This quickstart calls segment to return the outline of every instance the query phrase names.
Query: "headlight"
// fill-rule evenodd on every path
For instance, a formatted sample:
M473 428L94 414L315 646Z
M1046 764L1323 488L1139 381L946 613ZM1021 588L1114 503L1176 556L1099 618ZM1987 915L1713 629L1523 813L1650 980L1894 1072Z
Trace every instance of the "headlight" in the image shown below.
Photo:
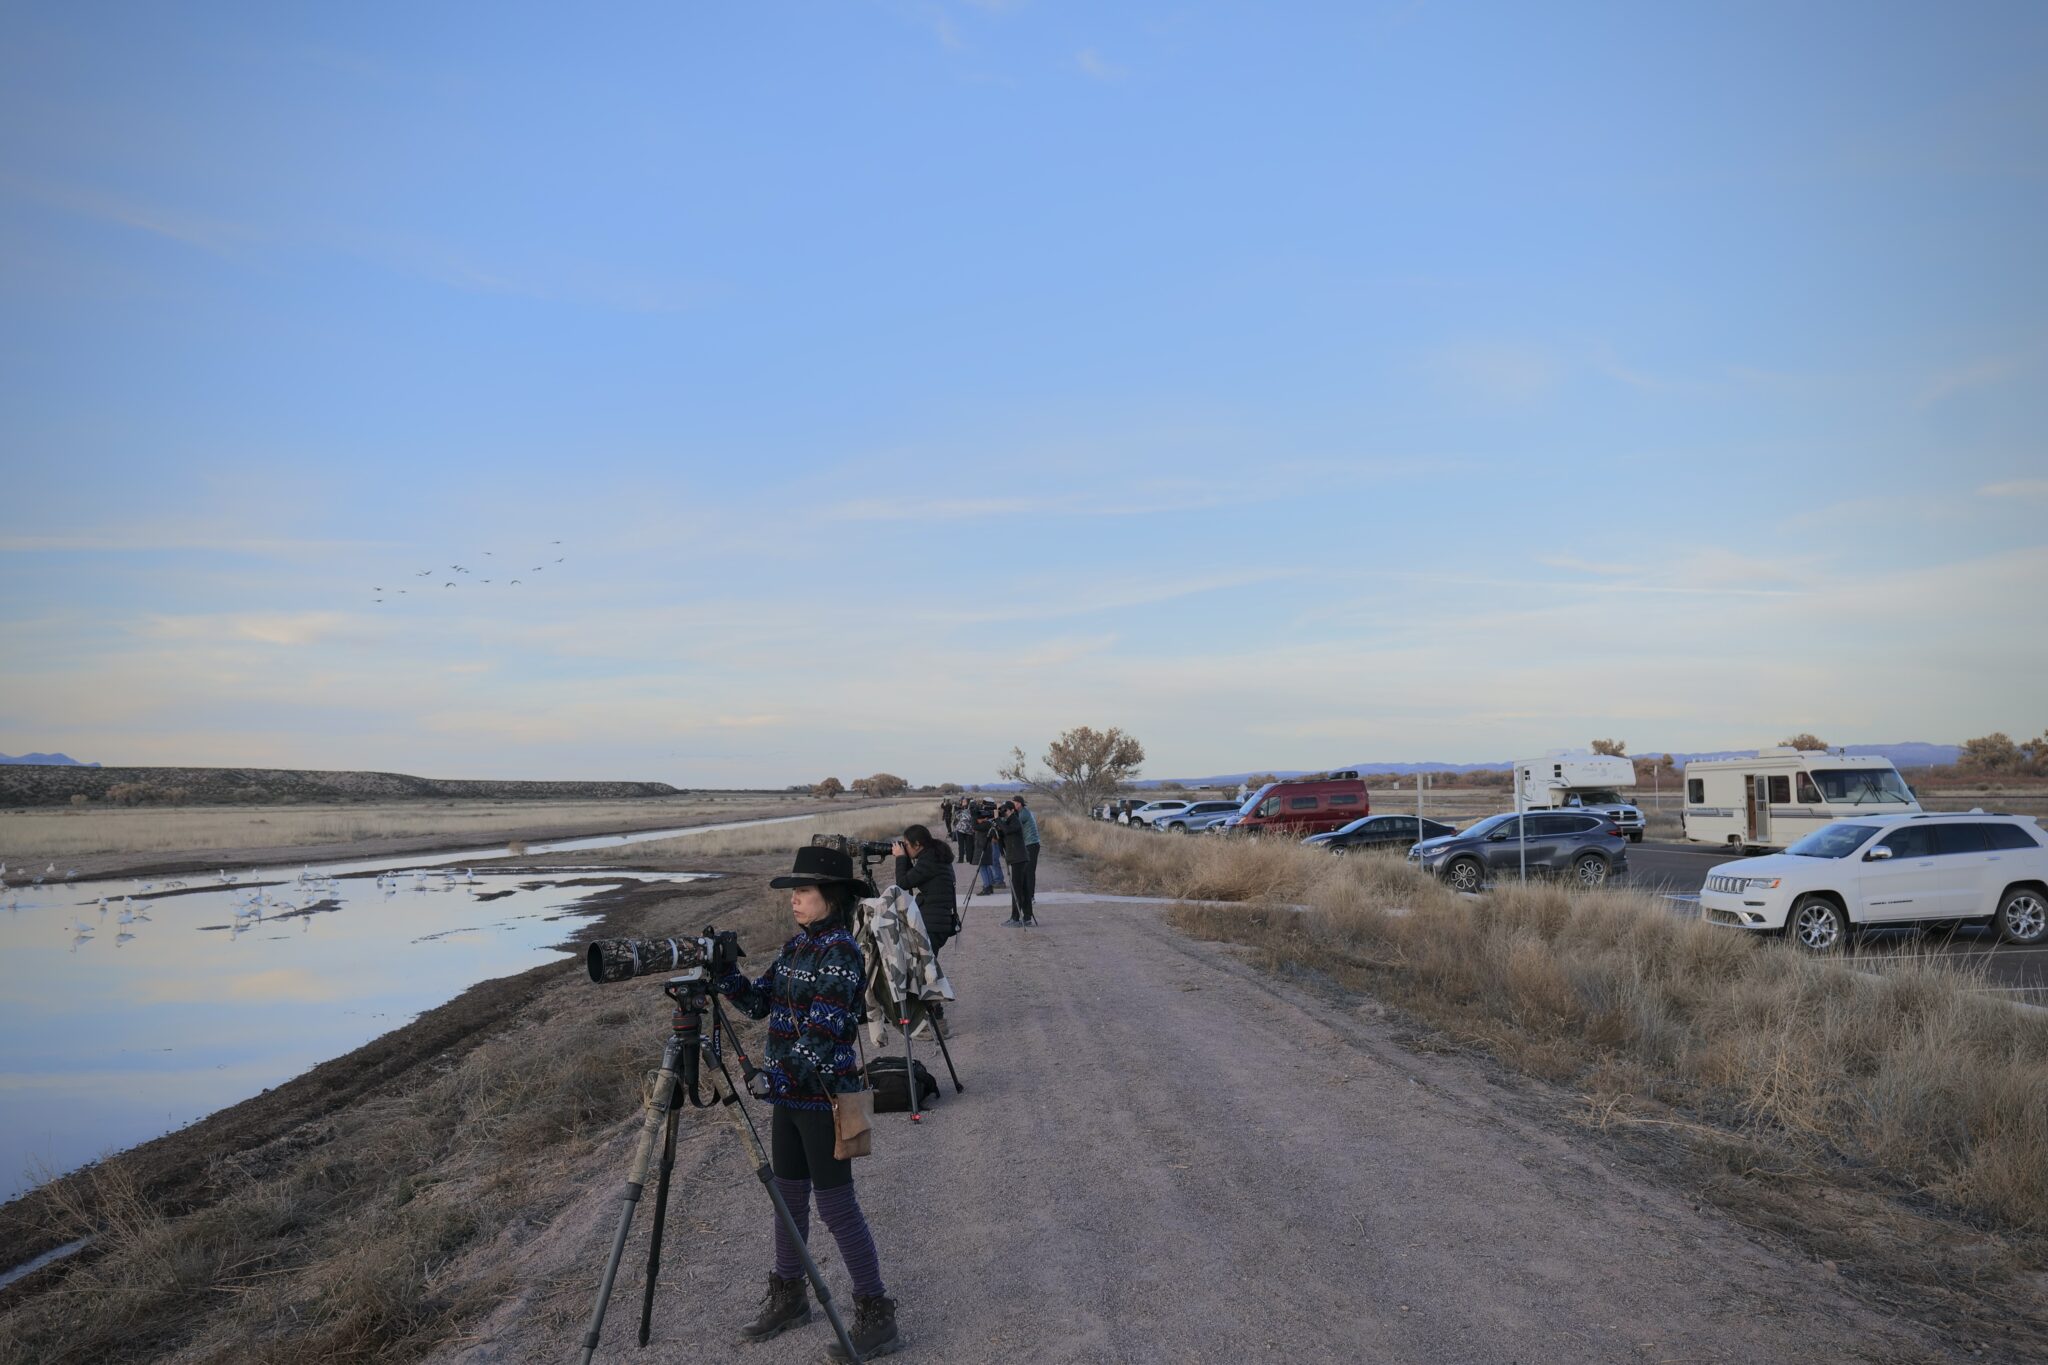
M1750 891L1765 890L1774 890L1780 886L1782 878L1748 878L1746 884L1746 890Z

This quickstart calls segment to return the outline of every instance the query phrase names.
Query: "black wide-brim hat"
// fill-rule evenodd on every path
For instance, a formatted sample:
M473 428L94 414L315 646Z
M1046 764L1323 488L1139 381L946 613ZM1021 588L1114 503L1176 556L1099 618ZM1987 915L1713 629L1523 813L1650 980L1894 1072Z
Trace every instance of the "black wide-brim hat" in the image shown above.
M773 878L770 883L771 888L783 889L811 885L845 884L851 886L863 885L856 876L851 856L837 849L807 844L797 850L792 870L788 875Z

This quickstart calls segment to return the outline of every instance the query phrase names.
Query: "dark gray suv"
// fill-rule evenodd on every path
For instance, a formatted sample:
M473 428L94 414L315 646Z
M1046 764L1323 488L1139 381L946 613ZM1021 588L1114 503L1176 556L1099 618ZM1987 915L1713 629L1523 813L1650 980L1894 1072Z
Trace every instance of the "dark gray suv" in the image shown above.
M1476 891L1489 882L1518 875L1524 846L1519 821L1527 823L1526 848L1529 871L1564 876L1583 886L1597 886L1626 869L1627 840L1611 818L1591 813L1546 811L1492 816L1457 834L1423 841L1412 848L1407 857L1460 891Z

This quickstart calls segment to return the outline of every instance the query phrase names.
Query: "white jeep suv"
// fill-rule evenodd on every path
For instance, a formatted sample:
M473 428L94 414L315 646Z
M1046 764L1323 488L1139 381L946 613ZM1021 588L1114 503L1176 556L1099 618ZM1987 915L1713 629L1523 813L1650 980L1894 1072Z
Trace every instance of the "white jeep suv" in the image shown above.
M1718 864L1709 871L1700 895L1703 916L1708 922L1764 932L1784 932L1803 949L1823 953L1841 947L1855 929L1973 922L2014 944L2033 945L2048 941L2048 850L2041 827L2031 818L1991 814L1903 813L1839 819L1797 841L1782 853Z

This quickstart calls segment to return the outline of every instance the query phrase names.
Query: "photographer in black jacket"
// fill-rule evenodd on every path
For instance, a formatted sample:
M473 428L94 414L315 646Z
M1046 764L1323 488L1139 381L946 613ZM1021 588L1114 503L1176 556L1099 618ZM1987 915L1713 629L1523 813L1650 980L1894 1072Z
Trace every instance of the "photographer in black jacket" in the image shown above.
M1005 801L999 811L993 826L1004 859L1009 865L1013 904L1013 911L1009 924L1031 926L1036 924L1034 912L1035 874L1020 805L1014 801Z
M895 844L895 884L915 896L935 954L961 927L957 902L952 850L921 823L908 826Z

